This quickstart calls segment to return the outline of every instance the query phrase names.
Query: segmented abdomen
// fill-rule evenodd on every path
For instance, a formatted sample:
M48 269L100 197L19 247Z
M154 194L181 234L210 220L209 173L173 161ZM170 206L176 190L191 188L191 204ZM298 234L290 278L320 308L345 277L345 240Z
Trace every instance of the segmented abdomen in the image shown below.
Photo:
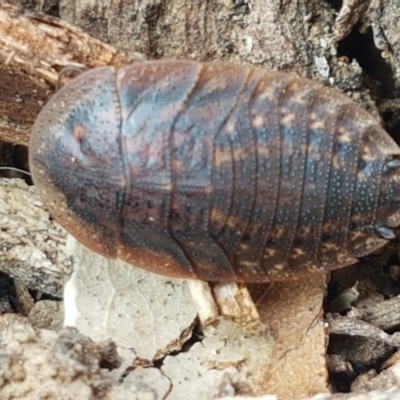
M387 217L396 211L399 201L389 198L393 183L390 170L385 169L395 144L370 116L346 97L317 83L291 75L235 66L203 64L184 62L137 65L120 70L116 76L122 111L122 142L128 186L122 218L123 222L122 244L126 247L144 247L149 251L170 253L185 273L207 280L231 280L258 281L280 279L303 270L329 269L353 263L355 259L382 245L385 241L377 236L377 229L387 225Z

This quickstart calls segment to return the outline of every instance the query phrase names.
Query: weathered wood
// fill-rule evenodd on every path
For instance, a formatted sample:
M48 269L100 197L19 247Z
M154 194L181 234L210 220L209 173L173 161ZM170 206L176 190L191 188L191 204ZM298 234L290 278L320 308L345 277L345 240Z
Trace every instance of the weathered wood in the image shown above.
M31 126L41 108L58 81L58 74L64 67L71 66L82 68L88 68L104 64L115 65L125 64L143 58L137 54L128 55L86 34L68 23L44 14L29 14L0 1L0 64L1 68L0 81L0 139L17 144L23 144L27 145Z
M33 187L28 187L22 180L14 179L0 179L0 270L5 273L23 282L28 288L40 290L58 297L62 297L63 286L72 272L72 259L65 251L66 232L60 226L50 219L48 213L44 210L42 202L37 198Z

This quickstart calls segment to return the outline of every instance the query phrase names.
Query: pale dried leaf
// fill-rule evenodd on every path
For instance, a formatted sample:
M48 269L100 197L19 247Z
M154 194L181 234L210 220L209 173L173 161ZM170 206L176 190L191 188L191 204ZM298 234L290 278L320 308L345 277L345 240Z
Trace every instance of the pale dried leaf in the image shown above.
M151 360L160 357L167 352L179 349L181 345L191 334L191 328L197 316L196 309L185 281L174 279L168 279L142 270L118 260L108 260L90 251L71 238L71 249L77 260L75 271L66 287L64 298L65 314L65 324L76 327L82 332L96 341L112 338L118 346L134 349L138 357Z
M255 333L250 334L231 321L222 319L219 325L215 330L213 334L204 339L201 343L195 343L188 352L182 353L175 356L167 356L161 369L164 375L171 379L172 389L167 400L196 399L211 399L218 396L221 385L227 375L236 381L246 385L248 390L257 394L262 394L260 386L268 373L274 341L265 326Z
M66 233L58 224L50 220L49 215L45 210L43 204L36 195L33 187L28 187L24 181L17 179L0 179L0 270L14 278L18 279L30 288L37 289L56 296L61 296L63 286L72 271L72 261L65 251L65 245Z

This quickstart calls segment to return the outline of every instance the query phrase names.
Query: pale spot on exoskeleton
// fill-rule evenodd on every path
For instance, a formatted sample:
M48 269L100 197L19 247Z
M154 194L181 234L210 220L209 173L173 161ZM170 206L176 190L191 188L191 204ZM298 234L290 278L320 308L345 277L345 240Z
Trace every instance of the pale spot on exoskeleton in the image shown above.
M350 233L350 241L353 242L360 241L360 239L364 239L365 235L363 232L359 231L354 231Z
M311 272L315 271L321 268L320 267L320 266L313 261L308 261L304 263L303 263L301 267L305 270ZM322 269L324 269L323 267Z
M256 268L258 267L258 263L249 261L247 261L244 260L240 262L240 265L247 268Z
M285 269L286 268L286 264L284 263L278 263L276 264L275 264L273 268L276 270L281 271Z
M231 163L232 161L232 155L231 151L227 150L222 150L217 148L215 152L215 166L219 168L219 167L225 163Z
M343 127L339 127L338 130L339 136L338 134L337 141L340 143L350 143L352 140L352 135L351 131L348 130Z
M295 90L296 95L295 93L291 99L292 102L304 107L304 108L307 107L307 106L309 102L309 98L310 94L309 91L301 90L301 89L299 90L301 91ZM291 85L291 89L293 89L294 86L298 87L297 83L296 85Z
M314 146L310 145L309 148L309 150L310 158L315 161L320 161L322 159L322 155L321 152L314 150Z
M334 155L332 158L332 168L336 169L340 169L341 167L340 162L338 156Z
M318 119L314 119L310 122L309 126L312 131L325 130L326 128L326 124L325 120Z
M234 159L237 161L241 160L245 160L247 158L248 154L246 151L246 149L239 148L235 148L233 152L234 154Z
M353 214L351 218L351 222L355 224L363 222L367 219L366 218L364 215L360 214Z
M234 122L231 121L227 123L225 127L225 131L229 134L231 134L235 132L235 129L236 127Z
M267 258L276 256L277 254L277 250L276 250L272 248L265 248L264 251L263 258Z
M365 245L367 249L372 248L374 248L382 239L378 239L374 237L367 237L365 240Z
M269 157L270 153L270 149L267 147L258 147L258 155L262 157Z
M372 162L376 160L377 158L377 157L372 150L368 145L365 145L362 152L362 159L367 162Z
M126 188L127 184L127 182L125 178L123 177L121 177L118 183L118 186L121 188Z
M304 143L300 145L300 149L302 153L307 153L308 147L308 145Z
M280 239L282 236L284 232L284 229L281 227L276 227L272 229L270 234L271 238L278 239Z
M296 120L296 116L295 113L288 113L284 115L283 115L280 120L281 125L286 126L291 126L295 125Z
M185 103L182 103L178 104L175 111L178 113L182 113L186 110L186 106Z
M309 226L305 226L301 227L298 231L298 236L303 237L308 236L311 232L311 227Z
M339 249L338 245L337 245L333 243L325 242L327 243L322 243L321 247L323 252L337 252Z
M214 209L211 210L210 221L217 224L222 225L225 223L226 219L226 214L214 208Z
M340 265L347 265L351 264L356 260L348 254L343 252L337 254L337 260Z
M171 183L163 183L159 185L157 189L162 190L166 192L171 192L173 188L173 187Z
M275 91L270 89L271 88L267 88L262 91L261 92L258 98L262 101L273 102L275 103L276 101L276 95Z
M214 192L214 187L211 185L208 185L204 186L200 187L202 188L198 188L198 193L203 194L209 195Z
M239 219L234 217L230 216L227 221L226 224L230 229L231 227L231 229L235 227L240 223Z
M244 243L240 243L239 248L242 250L248 250L250 247L248 244Z
M184 168L184 164L182 160L176 159L174 159L173 164L173 168L176 174L177 172L178 174L182 172Z
M392 174L391 179L392 182L397 184L400 183L400 175L398 174Z
M337 111L337 108L335 107L326 107L325 110L326 113L330 115L335 115Z
M296 259L307 254L305 252L303 249L299 248L294 248L293 251L293 256L292 254L293 259Z
M328 222L324 224L323 223L322 232L326 234L327 233L331 233L334 228L334 227L333 223L329 222Z
M76 125L73 129L73 136L76 141L80 142L84 136L85 134L85 128L81 125Z
M251 121L252 128L254 129L258 129L266 125L266 119L264 116L260 115L256 115Z

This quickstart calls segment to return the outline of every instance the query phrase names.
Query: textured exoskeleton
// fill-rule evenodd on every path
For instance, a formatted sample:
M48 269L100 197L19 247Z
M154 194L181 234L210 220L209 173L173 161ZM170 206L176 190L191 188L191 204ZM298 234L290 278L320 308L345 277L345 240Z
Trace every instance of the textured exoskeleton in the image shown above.
M374 118L344 95L321 84L289 74L242 66L182 61L155 61L135 64L120 68L100 67L82 74L56 93L37 118L30 140L30 164L34 182L41 197L53 216L73 235L85 245L106 257L121 258L137 266L165 275L214 281L234 281L257 282L284 279L311 270L329 270L354 263L359 258L382 246L394 234L390 228L400 224L400 185L399 148Z

